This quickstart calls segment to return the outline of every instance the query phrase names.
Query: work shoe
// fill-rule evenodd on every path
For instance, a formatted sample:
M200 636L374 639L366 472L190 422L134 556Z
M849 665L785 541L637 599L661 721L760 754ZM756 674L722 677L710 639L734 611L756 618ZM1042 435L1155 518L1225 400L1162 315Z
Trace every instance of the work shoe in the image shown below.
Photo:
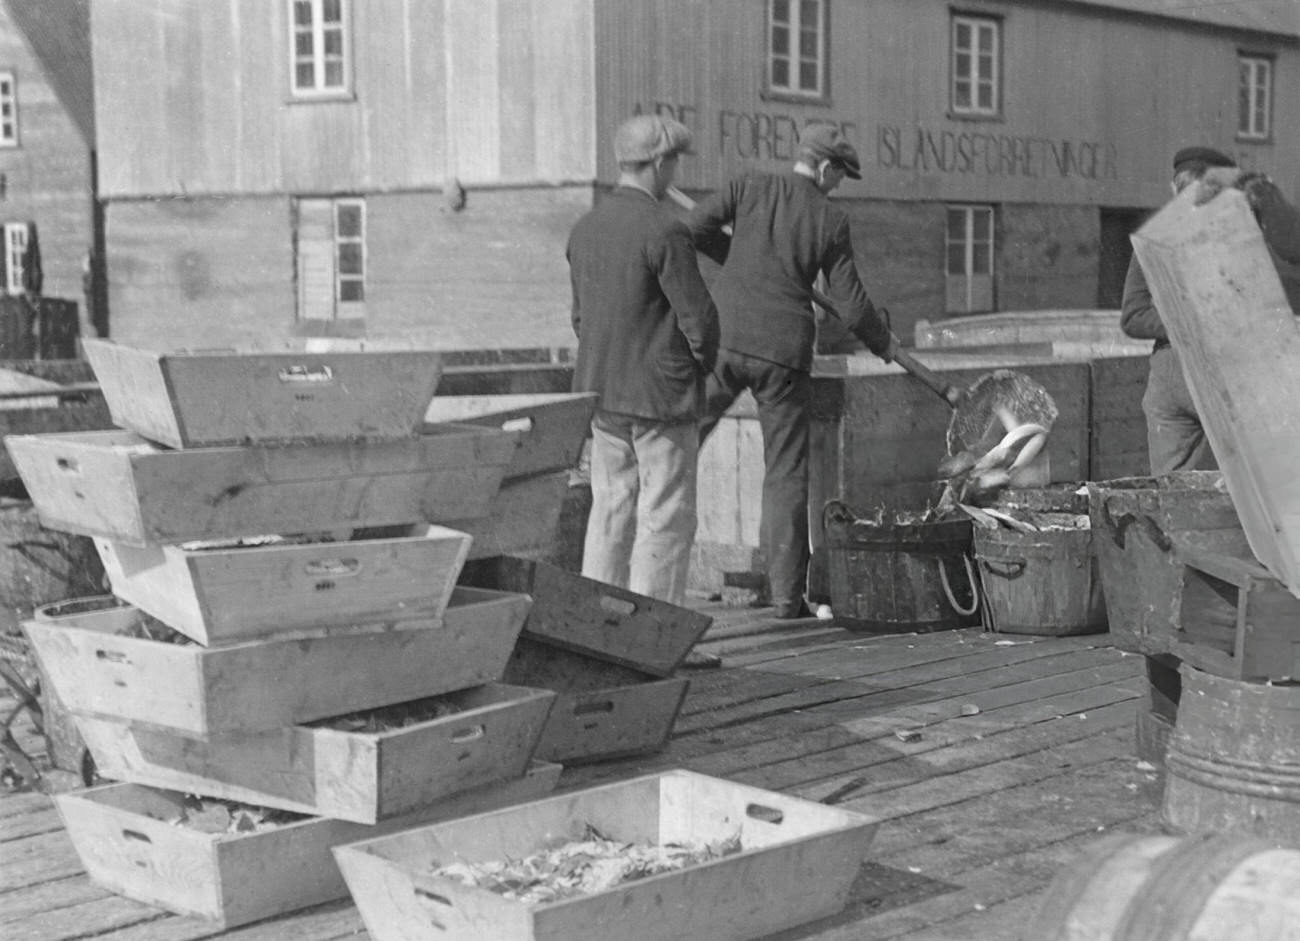
M774 614L775 618L784 620L801 619L811 619L816 616L803 599L799 599L796 603L777 605Z

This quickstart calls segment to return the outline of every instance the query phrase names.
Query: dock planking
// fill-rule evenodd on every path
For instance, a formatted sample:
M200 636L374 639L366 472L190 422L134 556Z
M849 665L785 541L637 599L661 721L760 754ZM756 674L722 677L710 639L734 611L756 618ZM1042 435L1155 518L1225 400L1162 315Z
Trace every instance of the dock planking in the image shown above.
M691 687L672 739L664 752L566 768L559 786L564 791L679 766L865 812L883 821L843 914L771 936L771 941L817 941L981 939L1015 941L1039 892L1091 840L1114 828L1150 833L1159 826L1150 773L1141 771L1133 752L1133 728L1141 683L1141 661L1110 648L1105 637L1008 637L971 630L881 636L854 634L818 623L767 622L760 612L724 612L723 630L708 634L700 649L721 655L724 669L691 673ZM208 923L118 897L87 881L47 796L31 793L0 795L0 935L30 941L189 941L217 937L231 941L317 941L367 937L354 906L338 902L223 933ZM919 732L919 739L902 741L898 731Z

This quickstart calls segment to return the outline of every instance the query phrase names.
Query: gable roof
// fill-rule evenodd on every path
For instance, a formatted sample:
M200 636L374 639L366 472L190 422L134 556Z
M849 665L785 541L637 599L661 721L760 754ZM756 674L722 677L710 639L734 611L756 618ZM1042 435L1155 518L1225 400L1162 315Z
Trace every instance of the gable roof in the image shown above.
M3 0L13 22L21 30L33 53L42 66L48 81L85 140L88 147L94 148L95 134L93 84L90 32L90 0Z
M1300 39L1300 0L1066 0L1074 5L1104 7L1136 13L1169 18L1211 26L1228 27Z

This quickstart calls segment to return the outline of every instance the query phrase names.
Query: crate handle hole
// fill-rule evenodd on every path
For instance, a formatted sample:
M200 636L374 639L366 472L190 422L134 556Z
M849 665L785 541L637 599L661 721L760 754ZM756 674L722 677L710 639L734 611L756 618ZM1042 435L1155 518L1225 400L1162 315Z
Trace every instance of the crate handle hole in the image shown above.
M79 465L77 461L69 458L58 458L56 462L59 469L71 473L79 473Z
M278 372L278 379L284 383L324 383L332 381L333 375L331 368L327 365L322 364L314 366L299 364L286 367Z
M637 609L636 604L631 601L607 595L602 595L599 600L599 607L604 611L618 616L625 617L633 615Z
M534 420L530 417L525 416L508 419L503 422L501 426L503 431L518 431L526 433L532 431L534 427Z
M459 730L453 734L451 740L453 744L461 744L479 739L485 735L485 727L482 723L475 726Z
M315 559L305 564L305 574L313 577L326 576L335 577L354 576L360 573L362 566L361 562L355 558Z
M118 651L114 651L99 649L96 652L96 659L121 664L129 664L130 660L125 653Z
M783 811L766 805L751 803L746 806L746 815L753 819L775 825L781 824L784 819Z
M149 836L136 830L128 829L123 829L122 832L123 837L130 840L151 844L152 840Z
M575 704L573 711L574 716L579 716L592 714L611 713L614 711L614 702L611 700L607 700L581 701Z

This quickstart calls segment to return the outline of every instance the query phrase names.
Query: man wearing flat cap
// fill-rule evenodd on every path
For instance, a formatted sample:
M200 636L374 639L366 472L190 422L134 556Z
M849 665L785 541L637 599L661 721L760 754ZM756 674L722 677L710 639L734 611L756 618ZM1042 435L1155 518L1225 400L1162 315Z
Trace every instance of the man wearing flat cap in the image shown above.
M673 179L679 155L691 153L691 133L681 122L655 115L641 115L624 122L615 133L614 150L621 171L617 187L574 226L566 250L572 282L572 322L579 341L573 390L597 392L599 396L592 422L591 470L592 502L584 547L582 575L675 604L684 604L690 554L696 527L696 484L699 418L704 380L715 362L718 340L718 315L700 273L688 228L659 203Z
M1131 258L1122 299L1121 328L1130 337L1155 340L1142 407L1146 417L1150 467L1154 476L1176 471L1215 468L1217 464L1194 406L1178 359L1154 303L1136 256ZM1283 199L1274 184L1261 174L1242 172L1231 158L1219 151L1203 145L1181 148L1174 156L1172 188L1175 195L1192 185L1197 185L1196 202L1204 202L1227 185L1244 190L1263 232L1293 309L1300 310L1300 281L1294 275L1300 262L1300 214Z
M688 221L696 247L723 265L713 289L722 325L718 362L707 382L704 436L743 390L749 389L757 404L765 457L760 539L767 565L770 596L778 619L810 616L804 596L809 558L808 491L811 376L815 337L813 287L820 274L826 277L826 291L846 325L875 354L889 361L899 343L870 302L856 268L848 215L827 197L845 178L862 179L857 151L835 126L810 124L800 135L796 164L785 174L751 173L734 179L691 211ZM732 228L730 239L723 237L726 225Z

